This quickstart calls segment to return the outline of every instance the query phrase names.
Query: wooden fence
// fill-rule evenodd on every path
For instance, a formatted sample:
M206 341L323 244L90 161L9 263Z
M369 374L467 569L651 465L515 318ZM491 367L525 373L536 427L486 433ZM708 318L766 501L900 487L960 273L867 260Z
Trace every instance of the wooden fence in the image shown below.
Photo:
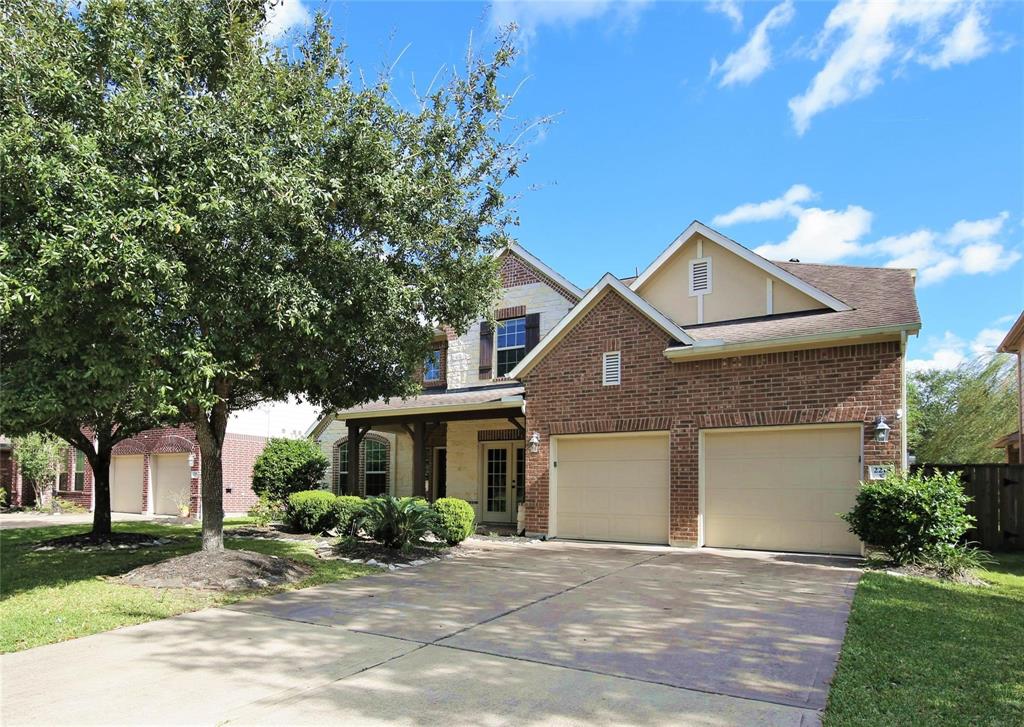
M989 550L1024 550L1024 464L923 464L913 466L915 470L923 470L927 474L935 471L960 472L966 494L973 499L966 509L976 518L976 527L966 535L969 540L976 541Z

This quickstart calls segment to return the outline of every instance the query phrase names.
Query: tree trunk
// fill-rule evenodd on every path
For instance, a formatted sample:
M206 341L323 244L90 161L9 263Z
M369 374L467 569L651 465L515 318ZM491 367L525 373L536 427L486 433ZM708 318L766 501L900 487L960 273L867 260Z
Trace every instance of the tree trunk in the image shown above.
M93 487L94 501L93 522L91 536L93 540L109 540L112 534L111 523L110 473L112 446L101 447L94 455L88 457L93 474Z
M227 403L219 402L208 412L200 410L194 418L201 459L202 544L202 550L207 551L223 551L223 486L222 451L228 416Z

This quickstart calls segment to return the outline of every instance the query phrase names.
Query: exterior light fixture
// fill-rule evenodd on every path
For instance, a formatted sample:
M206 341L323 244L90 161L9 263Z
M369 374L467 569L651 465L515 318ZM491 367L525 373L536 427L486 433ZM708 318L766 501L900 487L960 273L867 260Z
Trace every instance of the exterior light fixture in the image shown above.
M540 436L539 432L535 431L531 435L528 441L530 449L530 452L535 454L539 452L540 444Z
M881 443L885 443L888 441L891 428L886 422L884 415L879 415L875 422L875 441Z

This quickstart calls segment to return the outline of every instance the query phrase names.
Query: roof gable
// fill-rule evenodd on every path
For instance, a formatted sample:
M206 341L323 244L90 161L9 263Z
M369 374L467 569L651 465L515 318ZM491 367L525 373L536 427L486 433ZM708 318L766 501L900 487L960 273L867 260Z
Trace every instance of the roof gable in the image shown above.
M544 338L509 374L509 378L518 378L525 375L574 328L577 324L606 294L613 293L618 294L673 339L687 345L695 343L694 339L681 328L613 275L608 272Z
M776 264L760 256L727 237L698 221L694 222L672 242L629 286L631 290L638 291L693 238L698 235L703 237L812 299L835 311L849 311L851 307L832 295L810 284Z
M502 265L501 271L503 287L509 287L537 282L546 284L574 304L583 297L584 291L517 243L513 243L495 255Z

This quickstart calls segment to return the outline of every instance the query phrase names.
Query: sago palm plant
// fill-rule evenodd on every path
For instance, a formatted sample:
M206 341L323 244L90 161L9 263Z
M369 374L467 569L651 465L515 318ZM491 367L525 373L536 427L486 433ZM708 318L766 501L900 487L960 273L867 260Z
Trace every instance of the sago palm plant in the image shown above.
M435 515L422 499L407 497L401 498L385 495L368 499L362 509L356 523L356 528L364 531L372 538L386 547L396 549L405 549L424 538L435 526Z

